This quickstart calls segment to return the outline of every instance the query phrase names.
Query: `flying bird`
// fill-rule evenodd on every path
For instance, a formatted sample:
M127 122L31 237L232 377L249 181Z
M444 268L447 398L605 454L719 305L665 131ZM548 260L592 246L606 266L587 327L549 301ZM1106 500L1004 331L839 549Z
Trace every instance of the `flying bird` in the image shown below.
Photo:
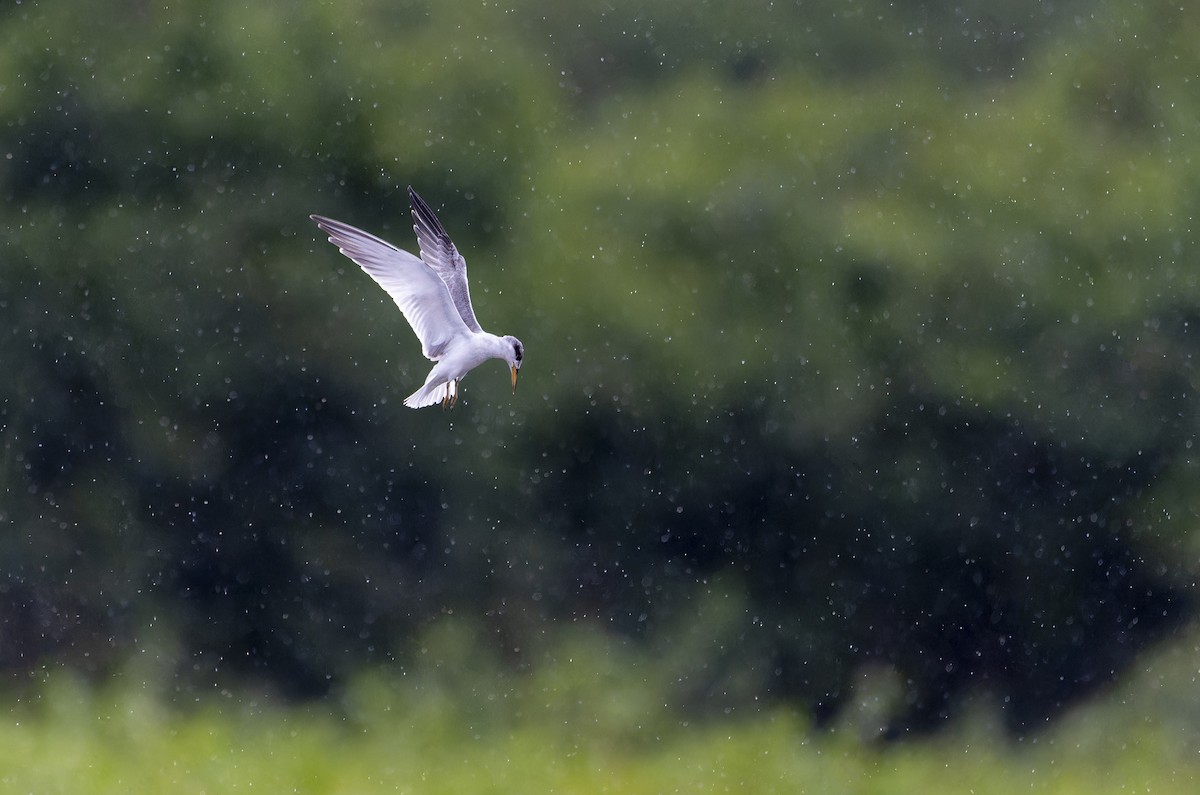
M318 215L309 216L342 253L356 263L388 293L398 306L421 342L423 355L436 363L428 375L422 387L404 400L406 407L419 408L436 404L453 407L458 399L459 383L469 371L492 357L509 365L514 395L524 353L523 344L513 336L498 336L483 330L477 320L470 300L465 260L431 209L410 186L408 190L416 234L421 254L419 258L375 236L347 224Z

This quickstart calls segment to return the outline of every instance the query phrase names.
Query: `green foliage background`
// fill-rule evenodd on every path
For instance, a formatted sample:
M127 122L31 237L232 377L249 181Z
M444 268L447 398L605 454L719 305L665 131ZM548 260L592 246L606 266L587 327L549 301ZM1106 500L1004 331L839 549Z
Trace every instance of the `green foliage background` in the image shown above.
M564 624L667 645L713 587L745 607L711 629L680 702L743 707L764 693L791 696L814 712L846 701L860 650L911 677L899 702L945 718L936 671L964 644L955 628L1007 604L1023 649L1048 667L1001 682L1008 660L952 685L1021 690L1024 675L1106 684L1177 620L1196 571L1194 475L1197 204L1200 200L1198 12L1160 2L749 2L362 2L245 4L222 0L169 4L7 3L0 11L0 269L0 445L0 662L16 681L60 663L99 680L165 643L179 687L245 687L247 675L290 694L324 693L366 666L410 663L416 639L452 612L517 670L536 668ZM428 365L390 301L309 224L309 212L338 217L412 248L404 185L429 199L471 264L475 306L486 328L522 337L529 353L516 399L492 367L473 374L454 413L410 412L400 404ZM1098 672L1072 669L1082 655L1120 647Z

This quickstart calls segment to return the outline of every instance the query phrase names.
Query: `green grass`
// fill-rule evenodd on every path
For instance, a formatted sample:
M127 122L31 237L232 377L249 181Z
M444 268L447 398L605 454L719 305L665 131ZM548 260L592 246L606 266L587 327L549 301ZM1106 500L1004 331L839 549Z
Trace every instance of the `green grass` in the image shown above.
M690 721L663 704L662 684L653 665L617 642L580 633L532 671L516 675L466 647L472 636L449 629L425 645L415 670L365 673L335 699L301 707L228 692L212 693L185 707L165 705L161 695L168 682L148 683L129 674L102 688L89 688L65 671L49 672L42 683L19 699L0 728L0 795L4 793L524 793L1013 793L1192 793L1200 777L1200 708L1191 697L1196 671L1196 638L1190 635L1142 662L1136 675L1102 698L1079 708L1038 736L1018 742L1005 738L985 703L934 739L883 747L863 741L875 719L871 701L889 689L865 680L846 716L834 729L817 732L799 714L779 708Z

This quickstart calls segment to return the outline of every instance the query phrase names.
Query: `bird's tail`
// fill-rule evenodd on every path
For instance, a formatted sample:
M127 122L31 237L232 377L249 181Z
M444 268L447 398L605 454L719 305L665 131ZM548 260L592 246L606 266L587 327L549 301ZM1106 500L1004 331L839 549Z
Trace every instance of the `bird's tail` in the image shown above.
M437 382L427 383L404 400L404 405L411 408L421 408L445 402L456 397L456 389L453 381L449 382Z

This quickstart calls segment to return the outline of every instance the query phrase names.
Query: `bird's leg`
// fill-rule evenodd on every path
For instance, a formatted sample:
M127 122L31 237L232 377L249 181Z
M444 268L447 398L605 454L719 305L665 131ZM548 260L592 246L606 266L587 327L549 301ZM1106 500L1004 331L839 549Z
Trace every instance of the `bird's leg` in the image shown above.
M451 405L450 402L451 391L450 382L445 383L445 391L443 396L442 405L443 410L446 410L449 405Z
M449 405L452 410L455 406L457 401L458 395L458 382L456 378L455 380L450 383L453 385L451 392Z

